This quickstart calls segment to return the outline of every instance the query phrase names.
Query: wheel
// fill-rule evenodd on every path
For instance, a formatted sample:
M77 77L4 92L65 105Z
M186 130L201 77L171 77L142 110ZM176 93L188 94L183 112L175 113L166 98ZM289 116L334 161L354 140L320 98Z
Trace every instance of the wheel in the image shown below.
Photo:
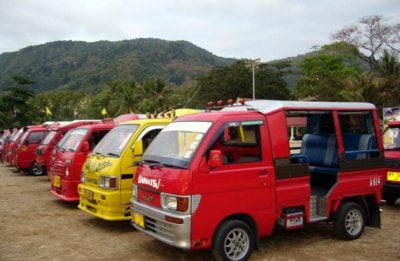
M29 168L29 174L32 175L39 176L44 174L43 168L42 167L37 165L36 163L32 163Z
M220 225L214 235L213 241L212 248L213 253L217 260L226 260L233 261L248 260L254 246L254 236L253 232L247 224L241 221L237 220L229 220Z
M340 206L338 211L336 220L334 224L335 231L338 236L343 239L347 240L351 240L359 238L363 232L365 225L365 216L364 211L361 206L355 203L351 202L346 202Z

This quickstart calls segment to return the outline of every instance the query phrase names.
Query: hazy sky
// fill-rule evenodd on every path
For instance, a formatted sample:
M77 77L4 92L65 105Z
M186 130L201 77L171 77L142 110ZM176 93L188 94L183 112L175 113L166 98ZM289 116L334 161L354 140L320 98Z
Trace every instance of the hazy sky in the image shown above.
M91 42L101 40L113 41L140 38L158 38L168 40L186 40L219 56L234 58L260 58L265 61L303 54L310 51L313 46L330 42L330 35L345 26L355 23L362 17L369 15L382 15L391 24L400 23L400 0L0 0L0 53L16 51L25 47L60 40L81 40Z

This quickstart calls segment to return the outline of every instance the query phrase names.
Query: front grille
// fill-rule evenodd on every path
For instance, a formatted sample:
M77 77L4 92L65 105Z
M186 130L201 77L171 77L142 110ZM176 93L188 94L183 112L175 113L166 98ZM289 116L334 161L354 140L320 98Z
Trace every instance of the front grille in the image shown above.
M57 164L54 164L53 167L53 174L56 175L63 176L65 172L66 167L65 166L61 166Z
M146 215L147 209L137 205L135 210L140 213L144 216L145 230L149 231L163 238L168 241L172 241L171 242L175 240L174 234L174 230L173 225L170 224L164 221L164 215L160 213L157 213L153 212L152 215L154 217L148 217L150 216Z
M97 212L97 209L92 207L88 205L86 205L87 209L92 212L95 213Z
M164 221L152 219L152 218L146 216L144 217L145 225L145 229L157 234L162 237L170 241L174 241L173 228L171 225Z
M37 148L36 153L37 155L42 156L44 155L44 148Z

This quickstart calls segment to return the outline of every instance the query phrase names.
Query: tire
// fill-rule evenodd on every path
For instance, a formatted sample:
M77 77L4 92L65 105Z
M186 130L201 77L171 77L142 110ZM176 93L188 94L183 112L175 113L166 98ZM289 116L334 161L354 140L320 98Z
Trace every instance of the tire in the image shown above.
M339 208L337 213L337 217L334 224L334 228L337 235L341 238L345 240L353 240L359 238L363 232L365 227L365 215L364 211L361 206L355 203L351 202L344 202Z
M44 174L43 168L40 166L38 166L35 162L31 164L29 168L29 173L30 175L39 176Z
M214 235L212 246L212 250L214 255L217 260L224 260L235 261L248 260L254 247L254 233L247 224L241 221L237 220L228 220L221 224L217 230Z

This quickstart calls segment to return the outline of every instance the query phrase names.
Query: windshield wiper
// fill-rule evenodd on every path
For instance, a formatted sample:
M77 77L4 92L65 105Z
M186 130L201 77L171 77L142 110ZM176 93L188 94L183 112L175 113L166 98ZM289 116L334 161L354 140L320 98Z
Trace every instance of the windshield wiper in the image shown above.
M160 167L166 167L180 169L186 169L183 167L171 164L163 163L153 160L142 160L138 162L137 161L136 165L147 164L151 167L149 168Z
M171 164L162 164L163 166L172 168L181 169L186 169L183 167Z
M120 155L116 153L110 152L106 153L106 156L112 156L119 157Z
M163 166L164 165L159 162L154 160L144 160L142 161L141 162L141 163L145 163L148 164L151 169L155 168L156 167L158 168Z

